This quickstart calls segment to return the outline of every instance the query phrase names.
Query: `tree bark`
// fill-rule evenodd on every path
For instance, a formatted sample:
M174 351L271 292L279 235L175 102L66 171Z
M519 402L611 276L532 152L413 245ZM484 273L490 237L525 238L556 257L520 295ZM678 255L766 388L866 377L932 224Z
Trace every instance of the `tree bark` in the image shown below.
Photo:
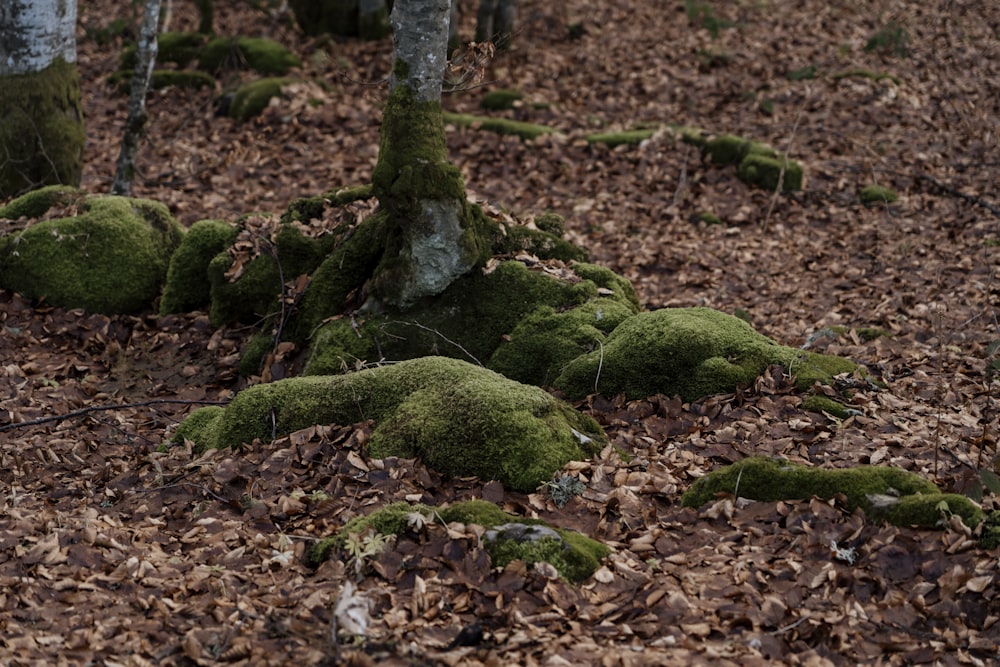
M76 0L4 0L0 5L0 198L7 197L47 184L65 184L78 186L81 178L84 135L79 73L76 63Z
M131 196L135 170L135 161L139 141L143 135L148 116L145 105L145 98L155 63L158 46L157 37L160 7L160 0L146 0L143 21L141 26L136 55L136 63L131 85L128 113L115 175L111 190L114 195Z
M516 15L516 0L481 0L478 8L475 41L480 43L490 41L498 48L509 48L512 37Z
M390 17L393 33L393 68L390 79L390 91L383 118L379 158L373 174L373 190L388 217L389 243L372 285L372 297L388 305L404 308L421 298L438 294L479 262L482 254L471 218L461 172L448 161L441 106L442 79L447 60L450 8L449 0L395 0Z

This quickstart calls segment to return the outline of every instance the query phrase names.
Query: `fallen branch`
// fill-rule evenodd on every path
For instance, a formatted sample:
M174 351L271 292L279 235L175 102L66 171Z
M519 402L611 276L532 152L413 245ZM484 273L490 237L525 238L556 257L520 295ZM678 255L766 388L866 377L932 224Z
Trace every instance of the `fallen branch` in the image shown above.
M46 417L0 426L1 432L69 419L93 413L112 410L135 408L163 404L198 405L226 405L229 401L188 400L182 399L153 399L147 401L90 407L63 414Z
M1000 217L1000 208L987 200L977 196L967 194L945 184L930 176L921 174L916 177L929 183L934 187L945 193L986 209L998 217Z

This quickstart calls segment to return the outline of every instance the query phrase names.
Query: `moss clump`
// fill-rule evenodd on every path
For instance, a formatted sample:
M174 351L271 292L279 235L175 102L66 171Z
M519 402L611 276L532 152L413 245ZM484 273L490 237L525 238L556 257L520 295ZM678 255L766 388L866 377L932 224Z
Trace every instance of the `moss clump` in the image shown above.
M196 442L200 449L225 447L284 434L316 424L347 424L369 419L377 421L368 449L371 457L419 457L430 467L447 475L497 479L510 489L532 491L570 460L590 457L606 442L604 434L594 421L536 387L518 384L488 370L454 359L427 357L344 375L295 378L249 388L239 393L223 412L202 416L190 427L187 420L178 434Z
M272 250L272 254L261 254L248 261L239 280L231 281L226 275L234 260L226 253L220 253L209 262L207 270L211 296L210 319L216 326L238 322L255 323L276 312L278 300L286 281L303 274L311 274L324 259L324 249L317 240L307 237L294 226L282 224L274 235L269 246Z
M157 36L157 52L156 59L158 63L174 63L182 69L197 60L205 45L206 41L205 35L197 33L179 32L166 32ZM134 69L136 62L137 45L132 44L122 52L121 61L121 71Z
M404 317L369 316L360 321L343 319L330 321L313 334L305 373L337 373L354 365L355 360L405 359L434 354L476 360L509 377L533 384L549 384L567 361L589 350L624 318L638 311L637 299L629 283L605 268L578 262L563 280L539 271L532 271L519 261L502 262L490 274L475 273L459 280L434 300L412 307Z
M80 214L73 217L40 221L21 232L0 238L0 285L35 298L45 298L49 304L108 314L136 312L149 306L159 293L166 276L170 256L181 240L184 230L170 215L165 206L148 200L104 196L87 198L79 203Z
M584 138L589 144L602 143L612 148L621 145L637 145L653 136L658 131L654 128L648 128L617 132L588 134Z
M541 136L554 133L555 129L547 126L513 120L454 113L448 112L443 115L445 122L458 126L469 127L474 127L498 133L518 136L524 139L531 140Z
M788 192L801 190L803 181L803 168L799 162L781 157L772 157L762 154L749 153L740 163L738 169L738 177L746 183L768 190L777 190L780 185L782 192Z
M216 79L205 72L195 71L163 70L156 70L152 73L149 85L153 89L160 89L173 86L183 88L209 88L214 87ZM124 70L109 77L109 82L118 86L118 90L125 95L129 93L133 76L133 70Z
M81 180L85 137L79 71L75 63L68 63L60 57L42 71L34 73L0 76L0 145L5 150L0 163L0 199L18 195L43 185L54 184L78 186Z
M981 509L964 496L942 493L933 483L914 473L891 467L863 466L848 469L834 470L811 468L765 457L752 457L715 471L698 480L682 497L683 506L698 507L714 499L721 493L735 494L741 497L762 501L801 500L815 496L826 499L843 494L849 510L860 508L870 516L903 526L938 527L944 523L947 515L958 514L972 529L984 518Z
M259 80L246 83L240 86L235 93L229 107L228 113L229 117L241 120L246 120L260 114L268 105L271 99L282 95L282 87L292 82L289 78L265 78Z
M641 313L624 321L606 338L601 348L572 360L553 385L575 398L598 392L607 395L623 393L630 399L642 398L656 394L677 395L689 401L711 394L730 392L740 385L748 385L770 364L784 364L797 375L799 386L809 387L815 381L831 381L833 375L853 370L854 364L844 359L802 352L778 344L754 331L750 325L739 318L706 308L677 308Z
M292 68L301 66L301 60L284 47L271 39L241 36L236 38L216 38L209 41L199 55L199 68L207 71L214 72L224 68L243 69L250 69L266 76L283 76Z
M393 503L362 517L355 518L343 526L336 536L320 541L309 550L306 557L307 564L315 567L330 557L332 552L343 547L348 536L372 532L382 535L402 535L411 528L411 518L416 514L447 524L458 523L477 525L489 529L484 537L484 544L495 567L504 567L513 560L524 560L529 567L538 562L550 562L564 579L577 583L590 577L610 551L605 545L576 532L554 527L540 520L523 518L502 511L496 505L480 500L471 500L444 507L434 507L423 504Z
M876 81L889 80L898 85L902 83L900 78L892 74L881 72L876 72L865 69L852 69L837 73L832 76L833 80L838 80L846 78L864 78Z
M59 185L49 185L29 192L11 201L5 206L0 207L0 219L39 218L54 206L59 205L67 205L84 200L85 196L81 191L74 187Z
M869 206L880 204L890 204L898 201L898 195L893 189L876 185L868 185L861 190L859 197L862 204Z
M480 101L480 105L484 110L499 111L512 109L524 97L520 91L507 89L499 89L488 92L484 94Z
M801 406L803 410L821 413L827 413L839 419L846 419L852 414L843 403L827 397L819 395L813 395L804 399Z
M211 296L208 269L211 260L233 243L239 231L228 223L218 220L202 220L193 224L185 235L178 248L171 257L166 279L166 283L160 305L161 315L188 311L200 308L209 304Z

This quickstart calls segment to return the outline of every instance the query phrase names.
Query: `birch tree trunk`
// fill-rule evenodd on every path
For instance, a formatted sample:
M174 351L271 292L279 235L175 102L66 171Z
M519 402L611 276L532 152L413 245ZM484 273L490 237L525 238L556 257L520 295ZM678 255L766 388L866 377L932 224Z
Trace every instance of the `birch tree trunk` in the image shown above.
M138 144L143 135L148 116L145 105L145 99L155 62L158 46L157 37L161 0L146 0L144 14L137 47L135 69L132 77L128 113L115 175L111 190L114 195L131 196L135 170L135 160L138 149Z
M373 188L381 206L388 216L388 247L373 282L372 296L388 305L405 307L424 297L438 294L482 260L484 243L477 237L461 174L448 160L441 104L442 80L447 60L450 8L450 0L395 0L390 17L393 34L393 67L390 79L390 91L382 122L379 158L373 173Z
M83 162L84 130L79 73L76 63L76 0L3 0L0 4L0 198L10 197L47 184L79 185Z

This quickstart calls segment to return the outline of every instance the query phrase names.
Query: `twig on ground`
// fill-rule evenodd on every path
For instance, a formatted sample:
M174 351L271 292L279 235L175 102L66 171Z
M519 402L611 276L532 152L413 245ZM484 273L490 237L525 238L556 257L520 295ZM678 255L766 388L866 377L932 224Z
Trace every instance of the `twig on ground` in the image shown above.
M54 415L16 423L7 424L0 427L1 432L69 419L98 412L113 410L145 407L153 405L168 404L191 405L226 405L229 401L190 400L181 399L152 399L147 401L110 405L94 406L58 415Z

